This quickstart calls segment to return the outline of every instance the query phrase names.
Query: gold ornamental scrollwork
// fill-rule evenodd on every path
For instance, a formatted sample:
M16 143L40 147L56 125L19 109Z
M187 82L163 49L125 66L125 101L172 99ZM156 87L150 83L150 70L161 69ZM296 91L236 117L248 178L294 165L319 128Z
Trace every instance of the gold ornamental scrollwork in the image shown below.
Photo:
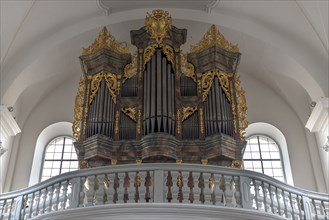
M134 107L128 107L124 108L121 108L121 111L131 119L135 122L136 122L136 108Z
M237 111L239 123L239 128L240 136L241 140L245 140L245 130L248 126L247 115L247 108L246 101L245 92L241 85L241 83L240 76L236 76L238 77L235 77L235 87L237 106Z
M74 138L78 141L80 140L81 130L81 124L83 117L83 106L84 102L85 84L85 77L81 77L79 83L79 85L77 93L75 99L75 103L74 114L72 130L73 130L73 134Z
M116 104L117 92L119 89L119 81L120 75L118 75L111 73L102 72L88 77L91 81L91 91L89 99L89 104L91 104L97 93L99 89L100 84L103 78L105 79L106 85L113 101Z
M110 93L112 99L114 103L116 103L117 95L117 91L119 91L119 82L118 78L121 76L110 73L108 73L104 75L107 87Z
M100 50L104 48L108 49L114 52L123 54L129 52L128 46L125 44L119 43L110 33L107 29L106 27L103 27L99 33L98 37L95 40L88 48L83 48L83 52L82 55L87 55L94 54Z
M181 70L182 74L193 79L194 82L196 82L196 75L194 71L195 71L194 66L190 63L187 61L187 53L185 52L181 52L180 56L181 62Z
M191 46L190 52L195 53L200 52L210 48L210 47L215 46L221 48L230 52L239 52L239 49L237 45L232 44L223 36L215 25L212 25L208 30L201 40L196 44Z
M172 19L168 11L163 11L165 10L157 9L159 10L154 10L153 9L152 14L147 13L147 15L145 19L145 26L147 31L150 35L150 38L154 40L157 44L161 44L163 40L167 35L167 33L171 28L172 23Z
M242 162L241 160L233 160L231 166L233 168L241 168Z
M234 95L233 86L233 81L230 81L231 98L232 102L231 103L232 110L233 124L233 125L235 133L237 133L237 123L236 116L237 118L236 108Z
M190 117L193 113L197 111L197 107L189 106L185 107L183 107L182 110L182 121L184 121Z
M134 54L132 57L132 61L131 63L126 65L124 69L124 71L122 83L125 83L125 81L137 75L137 54Z
M206 99L211 88L215 76L217 76L218 79L222 89L224 92L229 102L231 102L230 85L229 81L230 82L229 78L233 77L235 75L232 73L226 73L217 69L215 69L202 74L201 84L202 92L202 101L204 102Z
M205 101L210 90L212 85L215 74L214 73L216 72L212 71L208 71L208 72L203 74L202 77L201 81L202 95L202 99L203 103Z
M147 46L144 51L143 56L143 70L145 69L145 65L150 61L157 48L161 48L163 52L166 56L169 62L170 61L174 67L174 50L171 46L164 44L152 44L148 46Z

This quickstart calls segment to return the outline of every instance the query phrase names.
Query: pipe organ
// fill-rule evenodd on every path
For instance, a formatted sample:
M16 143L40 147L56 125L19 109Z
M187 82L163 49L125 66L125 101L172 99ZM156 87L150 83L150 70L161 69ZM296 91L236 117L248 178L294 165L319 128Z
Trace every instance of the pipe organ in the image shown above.
M237 46L228 42L214 24L197 44L192 46L189 53L183 51L179 48L186 42L187 30L178 28L172 25L172 19L168 12L161 10L154 10L151 14L147 14L144 27L130 32L132 44L138 49L134 55L129 54L127 45L119 43L104 26L93 44L84 49L80 60L83 72L75 101L73 132L76 139L75 146L80 163L80 168L94 167L120 163L175 162L197 163L239 167L241 163L243 149L245 145L244 136L244 131L247 126L246 111L246 101L239 77L236 73L241 55Z

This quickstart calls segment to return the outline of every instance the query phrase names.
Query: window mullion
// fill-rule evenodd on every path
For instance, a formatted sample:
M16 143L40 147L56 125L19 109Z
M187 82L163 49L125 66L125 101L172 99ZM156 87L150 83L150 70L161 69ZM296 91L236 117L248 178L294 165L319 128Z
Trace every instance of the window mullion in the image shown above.
M260 158L262 170L262 173L264 173L263 161L261 151L260 145L259 136L257 136L258 145L259 149Z

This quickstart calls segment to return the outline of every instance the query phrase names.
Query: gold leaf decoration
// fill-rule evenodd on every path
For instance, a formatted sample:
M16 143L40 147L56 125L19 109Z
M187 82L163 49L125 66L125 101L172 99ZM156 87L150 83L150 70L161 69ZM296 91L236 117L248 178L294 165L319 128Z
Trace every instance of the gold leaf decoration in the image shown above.
M196 75L194 71L195 71L194 66L190 63L187 61L187 53L185 52L181 52L180 56L181 62L181 70L182 74L183 74L188 77L192 78L195 83L196 81Z
M73 134L74 138L78 141L80 140L81 128L81 123L83 115L84 94L85 92L85 77L81 77L79 83L79 85L77 93L75 99L75 103L74 114L72 130L73 130Z
M136 108L134 107L129 107L125 108L121 108L121 111L131 119L135 122L136 122Z
M215 74L214 73L216 72L212 71L208 71L207 73L202 74L201 84L202 90L202 101L204 102L206 99L212 85Z
M187 106L188 107L183 107L182 110L182 121L184 121L189 117L196 111L197 111L197 107Z
M239 49L237 45L232 44L223 36L215 25L212 25L208 30L201 40L196 44L191 46L190 52L195 53L203 51L213 46L216 46L230 52L239 52Z
M101 81L103 76L103 73L100 73L96 74L92 76L90 76L91 78L91 91L89 100L89 104L91 104L98 91L100 84Z
M119 92L119 84L118 79L120 76L121 75L117 75L110 73L106 73L108 74L104 74L105 79L107 87L109 91L111 96L114 103L116 103L117 93L118 90Z
M147 32L149 32L150 36L150 38L154 40L157 44L161 44L163 40L166 36L168 31L171 29L172 19L168 11L163 11L165 10L157 9L159 10L154 10L153 9L152 14L147 13L147 15L145 19L145 24Z
M119 80L120 75L118 75L111 73L102 72L88 77L91 81L91 91L89 100L89 104L91 104L97 93L100 85L100 83L104 77L108 89L112 99L115 104L116 102L117 92L119 89Z
M95 40L88 48L83 48L83 52L82 55L87 55L94 54L100 50L104 48L108 49L114 52L123 54L124 53L128 53L129 50L127 45L125 44L119 43L110 33L107 29L106 27L103 27L99 33L98 37Z
M143 69L145 69L145 64L150 61L152 57L155 52L155 51L158 46L157 44L153 44L148 46L147 46L144 51L143 58L144 62L143 63Z
M204 131L204 125L203 112L203 108L200 108L199 110L200 124L200 131L203 135Z
M237 100L237 111L239 122L239 126L240 136L241 140L245 140L245 130L248 126L247 115L247 107L246 103L245 92L241 85L241 83L240 76L236 76L238 77L235 77L235 89Z
M126 65L124 69L124 72L123 79L122 83L125 83L125 81L132 77L137 75L137 53L132 56L132 61L131 63Z
M203 102L205 101L211 88L213 81L214 77L217 76L219 80L221 87L223 90L229 102L231 102L231 97L229 87L229 78L234 76L234 74L232 73L226 73L222 71L215 69L202 74L201 84L202 92L202 98Z
M233 125L235 133L237 133L237 123L236 116L237 118L236 108L234 95L233 86L233 81L230 81L231 98L232 102L231 103L232 111L233 121Z
M173 65L174 55L174 51L172 47L168 45L162 44L164 45L161 45L163 53L167 56L167 58Z
M157 45L159 44L152 44L148 46L147 46L144 51L143 56L143 61L144 59L143 66L143 70L145 69L145 65L150 61L157 48L161 48L163 52L166 56L169 62L170 61L174 67L174 65L175 65L173 61L174 59L174 51L172 47L168 45L163 44Z
M233 160L231 166L233 168L241 168L242 163L241 160Z

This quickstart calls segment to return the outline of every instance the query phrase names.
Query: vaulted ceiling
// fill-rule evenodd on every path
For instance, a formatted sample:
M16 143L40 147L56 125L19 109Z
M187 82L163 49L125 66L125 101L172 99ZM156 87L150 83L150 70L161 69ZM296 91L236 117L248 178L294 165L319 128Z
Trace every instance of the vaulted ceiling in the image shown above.
M23 105L24 111L21 117L27 117L30 111L55 88L66 80L81 75L81 71L78 57L81 53L81 48L89 45L97 35L100 27L107 26L110 31L119 41L127 42L132 52L136 49L131 45L129 31L143 26L146 13L155 8L162 8L169 11L173 19L173 25L182 28L188 28L187 42L182 49L189 51L190 45L196 43L203 35L211 24L216 24L228 40L239 45L242 56L239 72L249 75L263 82L271 88L285 100L305 124L310 110L309 103L313 100L328 96L328 1L275 1L271 0L255 1L222 0L212 1L139 1L73 0L47 1L35 0L9 1L1 0L1 103L8 106Z

